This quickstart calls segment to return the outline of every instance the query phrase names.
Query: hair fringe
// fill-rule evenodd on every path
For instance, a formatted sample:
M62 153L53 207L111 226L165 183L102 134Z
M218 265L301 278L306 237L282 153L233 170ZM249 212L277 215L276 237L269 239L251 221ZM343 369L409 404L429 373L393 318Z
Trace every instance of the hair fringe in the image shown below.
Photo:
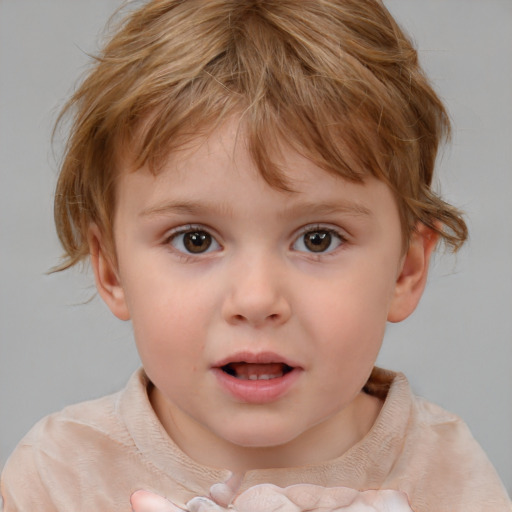
M91 70L60 113L55 130L70 118L72 124L56 189L54 213L57 232L67 257L55 270L67 269L88 256L88 230L92 223L97 225L110 252L115 257L112 223L115 206L115 182L120 170L120 149L129 147L135 169L146 165L156 174L167 154L187 145L192 139L207 135L230 117L239 116L241 129L247 130L250 152L264 179L271 185L287 191L291 189L276 161L280 143L285 143L326 171L356 182L370 175L386 182L394 192L400 211L405 241L417 222L423 222L437 233L455 252L467 238L467 228L461 213L430 190L439 144L450 137L449 115L419 66L416 50L379 0L153 0L132 11L116 25L115 32L95 60Z

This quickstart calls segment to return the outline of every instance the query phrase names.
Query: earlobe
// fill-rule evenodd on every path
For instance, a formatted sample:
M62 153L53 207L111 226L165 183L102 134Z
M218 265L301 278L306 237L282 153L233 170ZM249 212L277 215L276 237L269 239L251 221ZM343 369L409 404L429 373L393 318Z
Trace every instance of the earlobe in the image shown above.
M90 249L90 255L92 267L94 272L96 287L101 297L115 316L122 320L130 320L130 315L126 303L124 290L118 276L118 272L103 244L101 234L99 228L94 223L89 228L88 240Z
M407 252L404 256L400 272L397 279L393 296L388 315L388 321L393 322L400 322L409 316L415 309L421 297L425 287L427 279L430 259L438 240L439 236L436 232L419 221L412 235Z

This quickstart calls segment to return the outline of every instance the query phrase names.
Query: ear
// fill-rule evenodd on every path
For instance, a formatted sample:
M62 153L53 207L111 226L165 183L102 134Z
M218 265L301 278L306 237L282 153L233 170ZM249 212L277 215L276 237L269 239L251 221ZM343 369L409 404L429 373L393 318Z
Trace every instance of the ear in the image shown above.
M403 258L401 269L397 279L391 305L388 314L388 321L393 322L400 322L409 316L415 309L421 297L425 287L427 279L430 260L433 251L437 243L439 236L436 232L419 221L412 234L407 252Z
M102 239L100 231L96 224L92 224L89 228L88 238L91 262L94 273L96 287L101 297L115 316L122 320L130 320L130 315L126 302L124 290L121 283L118 275L118 271L105 247L102 243Z

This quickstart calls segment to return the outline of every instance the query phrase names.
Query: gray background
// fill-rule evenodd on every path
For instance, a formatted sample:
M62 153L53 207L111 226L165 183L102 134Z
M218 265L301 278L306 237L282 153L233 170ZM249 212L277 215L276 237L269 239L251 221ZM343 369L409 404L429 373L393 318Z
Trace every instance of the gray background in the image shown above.
M406 372L416 392L463 416L494 463L510 493L512 489L512 200L512 0L387 0L387 5L417 42L421 59L449 108L455 128L453 144L440 159L441 188L446 198L466 210L471 231L471 242L456 257L440 254L434 260L428 289L416 313L402 324L389 326L379 364ZM0 466L25 432L38 418L71 403L118 390L138 364L129 325L116 320L97 297L85 304L93 294L92 277L86 272L70 271L56 275L45 275L61 255L52 221L52 197L56 176L57 160L50 147L50 133L59 108L88 62L87 52L95 52L100 31L120 0L90 0L82 2L66 0L0 0Z

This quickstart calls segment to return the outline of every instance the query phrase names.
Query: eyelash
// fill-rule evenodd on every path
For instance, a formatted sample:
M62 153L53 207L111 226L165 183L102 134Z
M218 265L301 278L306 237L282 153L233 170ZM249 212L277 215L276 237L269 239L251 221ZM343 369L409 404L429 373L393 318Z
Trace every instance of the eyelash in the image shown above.
M165 238L164 243L166 245L170 245L178 256L184 260L187 261L193 258L213 252L221 248L221 246L215 237L211 234L209 229L199 225L189 225L185 226L181 226L173 231ZM210 240L205 251L195 253L186 249L184 240L180 241L183 248L176 247L173 242L175 242L181 235L203 233L209 236ZM212 245L213 243L213 250L209 250Z
M326 251L311 251L305 250L300 252L315 256L321 256L330 255L336 252L336 250L347 242L347 238L338 230L330 226L316 225L306 225L301 231L292 244L292 248L301 241L305 245L303 237L308 234L325 233L338 240L337 246ZM332 238L329 241L329 247L332 242Z
M172 246L175 253L185 260L189 260L193 258L214 252L222 248L215 236L210 233L210 229L200 225L188 225L177 228L164 239L164 244ZM290 247L298 252L315 256L329 255L347 242L347 238L336 229L328 226L316 225L306 225L294 239ZM181 247L177 247L174 242L181 236L194 233L198 234L203 233L209 236L205 250L196 252L190 251L185 246L186 242L182 239L180 243ZM312 238L308 241L319 246L325 241L326 234L329 238L327 239L328 245L327 250L313 251L315 250L308 250L304 237L309 234L321 234L325 235L318 240L314 242ZM297 249L296 246L302 244L306 249ZM329 248L333 243L338 243L334 248Z

